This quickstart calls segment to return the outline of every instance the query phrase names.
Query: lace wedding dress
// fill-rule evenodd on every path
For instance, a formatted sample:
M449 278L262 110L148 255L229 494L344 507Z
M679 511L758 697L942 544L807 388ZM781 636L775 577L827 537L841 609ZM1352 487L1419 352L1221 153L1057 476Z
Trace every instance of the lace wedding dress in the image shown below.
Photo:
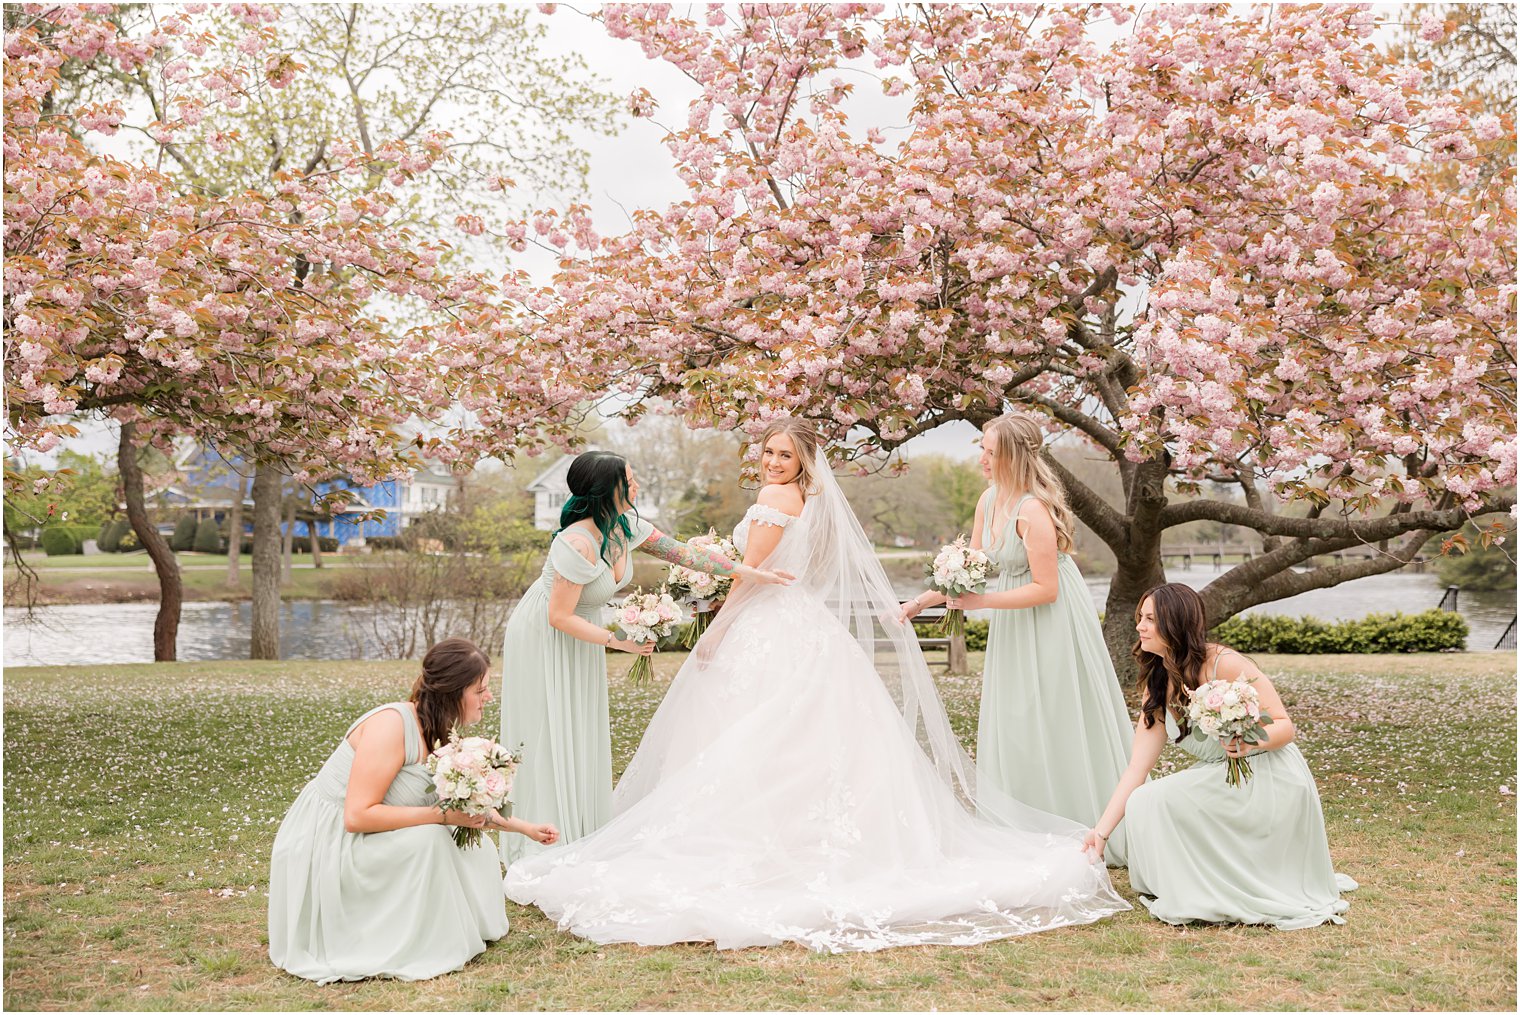
M1081 826L976 789L972 765L956 743L913 634L895 623L896 597L821 455L819 489L811 493L799 518L760 505L752 506L734 535L742 549L751 525L777 525L786 531L765 566L799 575L794 586L741 586L728 601L675 679L613 796L613 820L584 839L513 862L506 871L506 894L519 903L537 905L563 929L597 942L654 945L707 940L724 949L791 941L829 953L925 944L964 945L1096 920L1129 907L1111 888L1106 871L1080 850Z

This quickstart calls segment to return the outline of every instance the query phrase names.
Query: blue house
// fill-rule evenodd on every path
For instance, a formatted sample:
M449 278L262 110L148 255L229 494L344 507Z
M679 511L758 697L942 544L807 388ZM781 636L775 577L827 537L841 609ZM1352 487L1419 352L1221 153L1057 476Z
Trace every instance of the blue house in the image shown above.
M333 517L313 523L320 537L334 538L340 546L362 547L369 538L398 536L416 517L444 508L455 485L454 477L439 464L429 463L408 479L361 486L347 479L328 480L313 487L320 494L346 489L348 510ZM224 458L214 447L187 442L174 461L179 478L157 498L163 508L191 513L198 519L207 518L223 523L241 486L244 498L243 533L252 533L251 477L240 474L242 463L239 457ZM298 519L292 527L295 536L308 536L313 525ZM375 509L383 510L384 517L363 517Z

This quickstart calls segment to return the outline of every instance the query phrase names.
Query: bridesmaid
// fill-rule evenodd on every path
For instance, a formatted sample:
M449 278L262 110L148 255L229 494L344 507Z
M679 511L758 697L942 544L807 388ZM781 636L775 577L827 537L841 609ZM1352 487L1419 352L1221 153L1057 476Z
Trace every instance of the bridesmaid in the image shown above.
M610 452L593 451L578 455L565 476L571 490L540 578L525 594L508 621L504 641L502 743L510 748L522 743L526 752L511 794L514 807L549 818L567 843L595 830L611 818L612 765L605 649L650 655L654 647L618 638L601 623L602 607L628 584L632 576L631 550L636 548L673 564L765 583L785 581L785 576L754 569L665 536L633 511L639 486L624 458ZM536 848L515 837L501 842L502 858L509 864Z
M318 983L368 978L425 979L459 969L509 930L499 897L500 865L490 844L460 850L445 826L494 827L552 844L557 834L553 826L440 810L429 773L422 765L430 743L446 740L452 726L478 723L490 696L487 657L470 641L448 638L429 649L409 701L382 705L357 718L313 780L301 792L279 828L272 852L268 915L269 953L275 966Z
M1122 820L1129 827L1130 881L1155 917L1172 925L1194 921L1272 925L1284 931L1340 922L1348 906L1339 893L1357 888L1356 881L1333 871L1316 784L1295 742L1296 730L1270 680L1253 663L1230 648L1207 642L1204 605L1196 591L1174 582L1149 590L1137 610L1135 657L1139 665L1143 715L1136 726L1132 759L1101 818L1087 837L1086 846L1100 857L1107 839ZM1249 749L1242 741L1198 741L1189 735L1186 691L1212 679L1242 679L1253 680L1263 712L1272 716L1267 741ZM1168 739L1199 759L1193 767L1145 784ZM1227 757L1251 757L1252 778L1229 786L1221 766Z
M977 776L1024 804L1092 826L1125 765L1131 739L1128 712L1083 577L1070 555L1074 520L1058 478L1041 456L1044 432L1036 416L1010 412L989 422L983 427L981 469L992 483L976 507L970 545L985 551L1001 571L987 591L950 600L931 590L904 604L901 619L906 622L926 607L946 603L952 608L993 610L984 667L976 756ZM1106 850L1110 866L1123 866L1125 850L1121 832Z

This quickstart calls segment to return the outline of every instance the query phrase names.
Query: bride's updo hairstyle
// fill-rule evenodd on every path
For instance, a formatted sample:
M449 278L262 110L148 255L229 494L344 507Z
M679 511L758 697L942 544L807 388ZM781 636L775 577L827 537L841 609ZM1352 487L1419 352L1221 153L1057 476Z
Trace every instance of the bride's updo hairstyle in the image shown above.
M414 704L423 736L425 750L432 750L437 744L446 742L461 713L461 703L464 693L481 679L490 667L489 658L471 641L461 638L448 638L437 643L428 650L422 661L422 671L413 686L409 700Z
M627 462L622 456L606 451L589 451L576 456L565 476L571 494L562 508L559 521L561 530L580 520L590 518L601 535L599 556L610 565L609 549L632 538L632 528L620 505L626 504L628 495Z
M993 481L997 485L999 501L1011 504L1014 491L1022 491L1039 499L1048 509L1056 528L1058 552L1070 552L1073 544L1074 518L1063 487L1051 466L1043 458L1044 431L1040 419L1028 413L1010 412L987 422L981 429L996 438L992 464ZM1000 540L1002 533L998 531L993 538Z
M821 441L815 424L808 420L789 416L773 419L762 432L758 440L758 446L762 453L772 436L784 434L791 439L800 469L796 482L805 499L810 494L818 492L814 472L817 454Z

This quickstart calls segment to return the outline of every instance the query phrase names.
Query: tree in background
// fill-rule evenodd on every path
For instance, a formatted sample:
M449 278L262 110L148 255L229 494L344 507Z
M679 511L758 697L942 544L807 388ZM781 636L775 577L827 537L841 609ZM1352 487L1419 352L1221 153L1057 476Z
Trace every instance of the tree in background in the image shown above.
M1257 604L1404 566L1433 534L1512 508L1515 471L1515 174L1484 169L1513 139L1514 121L1424 85L1421 69L1378 48L1375 11L1351 8L1164 5L1141 13L1098 7L756 5L680 17L664 7L610 6L599 15L609 31L686 74L702 89L667 142L688 194L668 208L635 212L627 233L571 248L577 209L528 221L564 258L534 337L634 396L667 398L696 426L731 428L779 409L818 419L837 441L863 427L867 455L957 418L979 424L1011 405L1040 409L1115 463L1123 491L1111 500L1061 469L1076 514L1116 555L1104 630L1115 659L1127 661L1132 611L1142 591L1163 579L1160 550L1167 531L1202 520L1257 533L1265 551L1202 590L1212 623ZM856 82L873 67L907 126L893 135L851 123ZM1316 564L1351 546L1377 551L1356 562ZM1093 33L1106 17L1124 25L1110 44ZM632 102L646 116L657 109L647 91ZM1239 491L1231 498L1208 496L1211 482ZM1275 496L1300 507L1274 511Z
M210 173L242 134L225 119L291 84L302 68L279 32L280 10L252 5L190 6L163 17L156 8L60 6L7 15L4 356L8 407L7 436L17 447L47 450L76 432L71 420L83 414L109 415L122 424L118 462L133 528L154 561L162 589L154 657L172 660L181 592L177 564L145 514L138 445L183 433L230 449L260 465L255 476L255 656L277 655L279 476L284 470L305 481L340 470L368 482L407 474L421 451L456 462L535 445L564 424L585 384L550 352L538 357L517 336L511 301L524 290L516 275L500 280L444 268L448 245L410 225L433 169L452 157L449 137L421 126L404 142L372 133L301 154L271 150L262 188ZM83 139L125 129L152 141L147 154L133 161L102 154ZM131 123L126 107L144 95L150 108L143 123ZM144 91L108 90L135 81Z

